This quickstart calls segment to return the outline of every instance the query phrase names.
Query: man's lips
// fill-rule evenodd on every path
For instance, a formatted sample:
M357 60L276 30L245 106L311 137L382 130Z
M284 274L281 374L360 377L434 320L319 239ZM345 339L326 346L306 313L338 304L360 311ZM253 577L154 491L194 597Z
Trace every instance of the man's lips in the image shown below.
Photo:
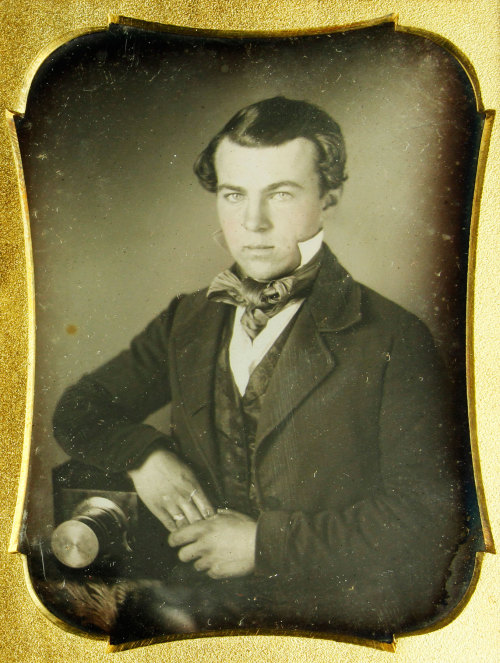
M274 249L274 246L270 245L246 245L245 244L244 249L250 251L266 251Z

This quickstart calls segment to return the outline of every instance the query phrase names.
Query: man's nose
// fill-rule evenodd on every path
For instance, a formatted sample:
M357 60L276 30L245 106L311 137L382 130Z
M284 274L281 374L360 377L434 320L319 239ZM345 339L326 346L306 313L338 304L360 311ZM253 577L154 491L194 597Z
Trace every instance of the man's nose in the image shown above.
M249 199L244 212L243 225L247 230L255 232L263 231L269 229L271 225L267 208L266 201L261 199L257 199L253 200Z

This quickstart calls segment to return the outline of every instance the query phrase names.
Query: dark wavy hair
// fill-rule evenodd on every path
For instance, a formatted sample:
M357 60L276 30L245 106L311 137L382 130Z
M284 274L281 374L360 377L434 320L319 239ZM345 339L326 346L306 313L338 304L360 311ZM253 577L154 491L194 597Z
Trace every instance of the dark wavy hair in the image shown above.
M339 125L322 109L305 101L288 99L280 95L250 105L237 112L213 138L194 163L194 171L202 186L210 192L215 192L217 188L217 175L214 162L214 157L218 146L225 137L242 146L252 147L267 146L277 146L297 138L309 139L316 146L317 156L317 168L320 179L321 196L330 190L338 189L347 178L345 174L346 152L344 140Z

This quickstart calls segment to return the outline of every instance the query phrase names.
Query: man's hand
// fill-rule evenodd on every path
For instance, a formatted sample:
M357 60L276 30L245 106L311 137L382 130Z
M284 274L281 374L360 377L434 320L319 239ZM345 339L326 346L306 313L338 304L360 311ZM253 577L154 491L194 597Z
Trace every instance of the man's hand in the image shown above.
M172 532L184 526L213 516L215 512L191 470L172 453L162 448L155 448L138 469L129 470L128 474L132 479L138 495L151 512L160 520L167 530Z
M253 572L255 565L255 548L257 523L248 516L229 510L220 511L212 518L192 524L170 534L168 541L171 546L181 548L178 554L180 560L184 562L194 561L194 567L199 571L205 571L209 577L216 579L245 576Z

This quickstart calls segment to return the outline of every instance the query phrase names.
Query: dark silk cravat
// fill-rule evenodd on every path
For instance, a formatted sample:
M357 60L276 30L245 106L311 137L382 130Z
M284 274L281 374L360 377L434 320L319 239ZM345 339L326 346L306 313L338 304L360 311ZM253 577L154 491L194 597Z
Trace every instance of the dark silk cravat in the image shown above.
M291 275L264 283L256 281L248 277L240 279L232 270L226 270L220 273L212 282L207 293L207 298L219 302L246 307L241 319L242 325L249 337L253 340L266 325L269 319L281 311L289 301L304 296L316 278L320 266L322 250L320 250L308 263L295 271Z

